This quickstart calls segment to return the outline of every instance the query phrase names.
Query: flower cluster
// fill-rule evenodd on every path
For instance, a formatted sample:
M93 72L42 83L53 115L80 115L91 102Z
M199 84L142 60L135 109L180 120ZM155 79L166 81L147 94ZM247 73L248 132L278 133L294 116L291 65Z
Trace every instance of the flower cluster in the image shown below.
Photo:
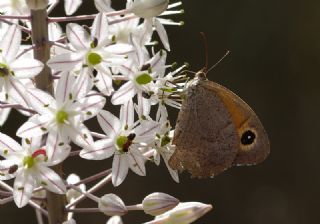
M101 160L112 158L111 182L114 186L118 186L126 179L129 169L141 176L146 176L145 161L153 161L159 166L161 155L174 181L179 182L178 172L170 168L168 161L175 148L171 143L173 132L168 116L167 107L180 108L185 76L180 73L185 67L176 68L175 63L169 65L166 60L170 47L165 25L182 25L182 22L175 22L163 16L183 13L183 10L174 10L181 2L170 4L168 0L127 0L126 8L118 11L112 8L110 0L94 0L95 5L99 13L90 17L94 20L90 27L80 25L76 23L68 23L64 33L58 22L65 21L60 18L48 17L48 43L51 47L50 60L43 62L32 58L31 50L36 50L33 45L23 44L22 32L32 33L33 29L29 21L30 10L46 10L50 13L59 1L37 0L15 1L5 0L0 3L1 14L0 33L1 37L0 48L0 125L4 124L12 108L16 109L29 119L17 130L16 135L22 139L21 145L4 133L0 133L0 182L15 178L12 193L16 206L21 207L32 202L32 198L36 197L35 192L44 189L59 194L67 194L70 204L80 196L70 192L70 186L74 186L74 190L85 194L85 189L76 188L75 183L64 180L50 167L61 163L72 154L77 154L71 147L72 143L80 147L79 157L89 160ZM146 213L154 215L163 215L155 220L171 220L175 215L163 213L172 209L177 205L171 196L163 196L168 209L164 210L150 202L157 199L160 195L154 195L142 203L149 208ZM127 208L116 195L109 195L99 200L99 208L109 215L122 215L126 213L108 213L106 204L118 200L123 209ZM40 89L36 80L46 66L50 68L48 88ZM82 0L70 1L64 0L66 15L72 15L81 6ZM104 133L91 132L84 122L89 119L96 119ZM107 99L120 110L119 114L112 114L105 106ZM157 33L164 49L155 50L158 43L154 38L153 32ZM123 223L119 217L115 216L107 223ZM182 205L181 211L191 209ZM155 222L149 223L172 223L171 221ZM75 223L71 218L67 223Z

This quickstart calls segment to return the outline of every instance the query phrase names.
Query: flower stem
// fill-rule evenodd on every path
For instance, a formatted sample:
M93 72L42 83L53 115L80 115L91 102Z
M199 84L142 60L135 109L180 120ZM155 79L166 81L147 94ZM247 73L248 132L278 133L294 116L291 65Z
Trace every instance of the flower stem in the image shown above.
M45 66L41 73L35 78L36 84L37 87L51 94L53 94L52 78L51 71L46 64L50 57L50 44L48 38L48 17L46 9L41 10L31 10L32 37L32 41L35 47L34 50L34 58L39 60L44 63ZM66 203L66 199L64 195L60 195L47 191L47 204L49 224L60 224L66 221L67 215L64 209ZM52 167L55 172L62 176L63 173L62 168L62 164Z

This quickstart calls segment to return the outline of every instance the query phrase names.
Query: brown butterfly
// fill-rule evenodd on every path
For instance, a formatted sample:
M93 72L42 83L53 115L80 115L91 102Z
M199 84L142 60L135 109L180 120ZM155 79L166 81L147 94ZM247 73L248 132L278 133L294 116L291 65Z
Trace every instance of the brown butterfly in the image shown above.
M270 146L267 134L255 112L239 97L231 91L224 87L206 78L206 67L196 74L196 76L188 85L186 92L186 96L179 113L174 135L173 139L173 143L176 147L175 151L169 161L171 168L178 170L188 170L193 177L204 178L216 176L225 170L233 166L242 165L252 165L257 164L265 160L270 151Z

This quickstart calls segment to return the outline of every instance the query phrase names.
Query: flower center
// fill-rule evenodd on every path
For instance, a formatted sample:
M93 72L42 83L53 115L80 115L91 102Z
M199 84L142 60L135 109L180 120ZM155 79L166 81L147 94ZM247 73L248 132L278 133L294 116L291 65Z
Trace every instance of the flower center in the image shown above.
M149 83L153 80L151 76L147 73L143 73L136 77L136 82L140 85L144 85Z
M25 168L29 169L33 167L35 163L35 159L31 156L26 156L25 158L24 156L23 163L23 164Z
M129 151L129 147L132 145L132 141L133 141L136 135L133 133L132 133L127 136L119 136L117 139L116 144L119 152L124 153L125 153Z
M61 110L57 112L56 115L56 122L60 124L66 123L65 122L67 119L68 121L68 115L69 117L68 113L62 110Z
M119 151L123 151L123 147L126 143L128 141L128 137L126 136L119 136L116 141L116 144L119 150Z
M10 74L10 70L7 65L0 63L0 77L5 77L9 75Z
M90 65L96 65L101 63L102 61L102 57L98 54L94 52L90 52L87 56L87 60Z
M35 164L38 158L39 159L43 159L43 161L46 161L48 157L47 156L46 151L43 149L39 149L37 150L30 156L28 156L24 157L23 162L23 166L28 169L32 168Z

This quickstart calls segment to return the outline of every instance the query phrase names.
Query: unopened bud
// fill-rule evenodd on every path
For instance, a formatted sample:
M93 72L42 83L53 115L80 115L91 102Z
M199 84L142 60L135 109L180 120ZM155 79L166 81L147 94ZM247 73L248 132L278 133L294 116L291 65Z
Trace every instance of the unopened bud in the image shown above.
M75 220L74 219L70 219L70 220L64 222L61 224L76 224Z
M133 13L139 17L144 18L150 18L158 16L166 10L168 6L169 2L169 0L135 0L132 4L128 10Z
M167 194L156 192L158 193L153 193L145 197L142 203L144 211L147 214L151 214L149 215L156 216L162 214L165 212L170 210L177 206L179 204L179 200Z
M188 202L184 203L181 203L173 209L163 214L156 217L155 220L149 222L146 224L170 224L174 223L185 224L189 224L193 222L201 217L205 214L212 209L212 205L208 204L205 204L197 202Z
M48 0L26 0L27 6L30 8L28 9L34 10L38 10L45 9L48 5Z
M125 215L128 211L123 201L117 195L113 194L105 194L99 201L99 207L100 211L109 216L120 216Z
M71 188L66 192L67 201L70 202L76 198L82 195L82 193L78 191ZM76 183L80 182L80 177L78 175L74 174L70 174L67 178L67 183L71 185L78 184ZM83 192L86 190L86 186L84 184L80 184L79 187Z
M118 216L114 216L112 217L108 220L106 224L123 224L121 217Z

